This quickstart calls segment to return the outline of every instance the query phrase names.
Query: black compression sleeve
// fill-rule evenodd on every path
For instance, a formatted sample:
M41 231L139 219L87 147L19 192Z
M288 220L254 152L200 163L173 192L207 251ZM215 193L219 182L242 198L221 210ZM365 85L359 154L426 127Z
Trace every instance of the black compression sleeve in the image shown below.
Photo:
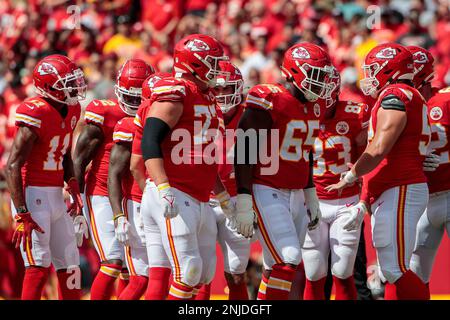
M163 156L161 148L161 144L164 138L166 137L170 130L170 128L168 124L160 119L159 118L149 117L145 123L143 135L141 143L141 147L144 160L155 158L163 158Z

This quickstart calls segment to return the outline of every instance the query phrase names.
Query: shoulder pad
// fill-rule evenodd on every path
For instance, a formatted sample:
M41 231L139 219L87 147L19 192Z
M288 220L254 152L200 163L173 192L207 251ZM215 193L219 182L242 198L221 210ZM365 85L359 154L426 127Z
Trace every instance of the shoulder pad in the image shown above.
M118 121L114 128L113 139L114 142L132 142L134 134L134 127L135 129L133 122L134 118L132 117L127 117Z
M154 87L152 89L152 101L182 101L186 98L188 91L188 85L184 80L171 77L169 78L165 78L160 80L156 82Z
M42 118L41 120L42 114L42 107L46 106L46 102L39 99L35 99L31 98L26 100L18 106L16 110L15 121L17 125L23 125L32 127L37 128L41 128Z
M272 101L275 94L283 92L282 90L278 85L270 84L261 84L251 88L247 95L246 100L246 107L250 107L261 108L267 110L273 109L273 105Z

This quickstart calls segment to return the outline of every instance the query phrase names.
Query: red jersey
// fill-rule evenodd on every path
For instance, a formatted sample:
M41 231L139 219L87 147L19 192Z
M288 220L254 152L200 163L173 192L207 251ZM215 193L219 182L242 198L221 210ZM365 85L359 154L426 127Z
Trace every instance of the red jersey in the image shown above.
M268 164L263 164L259 161L254 167L253 178L253 182L279 189L302 189L308 184L309 176L309 154L313 146L319 130L319 122L318 118L320 111L315 115L303 104L291 95L282 85L276 84L262 84L252 88L247 95L246 104L247 108L252 108L266 110L271 116L273 121L271 131L267 140L267 154L271 154L271 140L278 144L279 149L274 151L270 158L275 158L275 160L271 159ZM275 172L271 172L267 173L267 168L276 166L273 161L278 161L278 168L275 168ZM320 110L318 103L313 110ZM278 134L278 138L274 139L275 134Z
M125 117L118 121L114 129L113 138L114 143L121 143L130 144L130 149L133 140L136 128L133 122L134 118L132 117ZM142 195L142 191L140 190L139 186L133 177L129 168L124 174L122 178L122 187L123 197L132 201L141 202Z
M116 101L108 100L93 100L86 108L84 119L86 123L95 125L101 128L103 133L103 142L99 147L93 160L92 159L92 164L86 175L86 195L95 195L108 196L108 190L107 186L108 172L110 152L113 145L113 134L114 128L118 121L128 115L122 110Z
M134 119L135 131L135 133L132 146L132 153L137 155L142 156L141 143L144 128L148 110L151 105L152 100L146 100L146 101L142 103L137 112Z
M179 102L183 104L183 112L178 122L163 141L161 146L163 155L164 166L170 185L188 194L201 202L207 202L214 187L217 175L217 160L211 157L216 157L218 148L213 139L219 132L224 130L223 120L220 110L217 106L215 98L212 92L202 93L192 81L170 77L159 80L153 89L152 101L168 101Z
M428 147L431 134L431 130L427 115L427 106L424 99L417 90L405 84L392 84L382 91L372 110L369 130L368 135L369 143L374 136L376 131L377 119L377 113L381 106L381 102L383 98L389 95L394 95L404 103L406 109L407 121L405 128L390 151L374 170L363 177L364 188L368 193L369 197L377 198L386 190L398 186L426 182L427 180L423 170L423 163Z
M336 109L333 118L323 120L320 124L319 136L315 139L314 150L314 181L319 199L327 200L331 200L350 197L359 194L359 185L355 184L342 190L342 194L339 196L337 191L329 192L325 191L326 186L340 182L342 172L348 171L347 163L354 163L359 156L361 147L358 147L356 139L360 134L368 129L370 115L369 108L366 104L347 101L338 101L335 107Z
M81 109L79 104L67 107L67 114L64 119L60 113L45 100L40 97L33 97L25 100L16 110L15 123L16 127L27 126L31 128L38 134L38 138L34 143L30 156L26 161L22 169L22 177L24 186L53 186L62 187L64 184L64 177L63 160L64 156L67 152L71 152L71 147L73 139L73 132L80 116Z
M226 130L224 136L222 147L223 148L224 161L219 164L218 169L219 175L227 191L230 195L232 197L237 195L237 191L235 179L234 169L234 165L232 159L234 159L234 153L235 139L233 139L235 136L235 131L237 128L239 121L244 110L244 105L235 106L237 110L230 122L225 126ZM231 140L227 135L232 135Z
M440 164L436 171L432 172L426 172L430 193L432 193L446 190L450 190L450 156L449 158L450 149L450 87L441 90L428 101L428 117L431 124L432 138L431 137L430 149L435 150L435 153L440 156Z

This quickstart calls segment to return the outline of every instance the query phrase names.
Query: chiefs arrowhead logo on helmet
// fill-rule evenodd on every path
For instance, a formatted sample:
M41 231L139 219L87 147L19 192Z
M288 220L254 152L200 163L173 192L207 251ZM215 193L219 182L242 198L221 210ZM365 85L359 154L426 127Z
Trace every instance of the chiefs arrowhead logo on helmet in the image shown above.
M38 67L38 71L41 76L51 74L56 74L58 73L56 69L52 64L45 62L44 62Z
M295 48L292 52L292 57L296 59L308 59L310 58L310 54L309 53L306 49L302 47L297 47L299 48Z
M376 54L376 58L383 59L393 59L396 55L397 53L395 49L390 47L386 47L388 48L384 48L381 50Z
M197 52L210 50L209 46L203 41L198 39L193 39L186 44L186 48L190 50L190 51Z
M413 54L414 62L417 63L424 64L428 62L429 61L427 56L424 52L418 51Z

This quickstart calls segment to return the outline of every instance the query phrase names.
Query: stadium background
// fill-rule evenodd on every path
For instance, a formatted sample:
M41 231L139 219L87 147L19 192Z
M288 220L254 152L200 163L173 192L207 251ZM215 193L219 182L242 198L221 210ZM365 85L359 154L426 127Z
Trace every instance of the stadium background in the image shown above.
M231 59L242 71L248 88L258 83L275 82L281 78L279 67L284 50L297 41L311 41L326 48L342 75L342 99L365 101L357 86L362 59L371 48L381 42L395 41L405 45L419 45L431 50L436 60L433 85L440 88L450 85L450 2L446 0L424 0L420 1L398 0L362 1L260 0L108 0L100 1L28 0L0 0L0 257L0 298L19 298L23 266L20 255L11 245L12 226L9 197L4 180L4 167L13 139L15 108L24 98L33 94L31 72L38 59L53 52L66 54L84 69L89 88L83 107L93 98L115 98L113 88L117 67L130 57L143 59L161 71L170 71L172 45L185 35L193 33L207 33L215 36L223 42ZM445 235L436 260L431 282L432 298L450 298L450 243ZM81 248L83 277L83 286L87 292L98 265L97 254L88 242ZM260 248L256 243L252 251L248 280L250 289L254 290L259 283L261 263ZM221 265L221 254L219 253L217 273L212 286L213 298L221 298L227 293ZM46 289L46 298L56 298L55 278L52 276ZM367 240L368 266L377 263L371 243ZM367 220L365 232L366 239L370 239L370 225ZM368 267L370 274L374 267Z

